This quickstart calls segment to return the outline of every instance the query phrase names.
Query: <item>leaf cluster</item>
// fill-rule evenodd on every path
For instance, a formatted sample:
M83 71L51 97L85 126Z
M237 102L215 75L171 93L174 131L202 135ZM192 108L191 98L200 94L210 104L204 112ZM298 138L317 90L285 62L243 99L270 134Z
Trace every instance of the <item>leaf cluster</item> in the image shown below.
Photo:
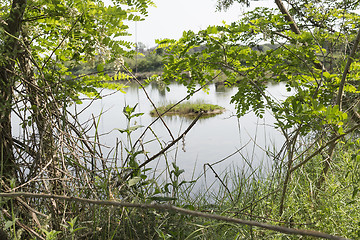
M213 81L220 72L226 76L225 84L238 87L238 92L232 97L231 102L236 104L237 112L239 117L252 110L261 118L264 114L265 109L269 109L277 118L279 127L286 129L301 125L303 134L313 130L320 130L324 125L340 126L344 118L341 111L335 114L330 114L334 100L337 93L348 51L346 47L349 40L354 39L354 20L358 19L358 15L353 13L339 14L344 9L334 9L329 6L332 10L326 13L329 18L315 20L330 24L323 27L306 28L299 34L293 33L284 15L266 8L260 8L248 13L238 22L221 26L210 26L206 29L195 33L191 31L184 32L183 37L174 43L167 41L162 43L169 43L165 57L164 77L165 81L174 79L187 86L191 94L197 84L203 85ZM275 99L268 95L266 89L269 82L285 84L290 96L282 100ZM358 78L352 76L358 72L352 71L348 76L349 80L346 86L345 94L350 95L358 91ZM264 41L277 44L278 48L259 51L259 45ZM320 14L322 10L308 4L306 9ZM201 50L196 52L191 51L201 46ZM341 19L341 25L336 25L339 30L335 32L335 24L340 24ZM356 60L352 69L357 65ZM309 16L310 12L303 12Z

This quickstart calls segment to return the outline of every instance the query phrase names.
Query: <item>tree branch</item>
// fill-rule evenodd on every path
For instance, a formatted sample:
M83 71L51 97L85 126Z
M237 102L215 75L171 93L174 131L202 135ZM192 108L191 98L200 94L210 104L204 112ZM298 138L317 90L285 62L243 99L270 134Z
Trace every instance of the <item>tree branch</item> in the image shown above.
M282 14L284 14L286 19L289 23L291 30L296 34L301 34L301 32L298 26L295 22L293 18L285 7L282 1L283 0L275 0L275 2L279 9ZM325 67L321 62L314 62L314 64L318 69L323 70L327 72L328 72ZM306 43L305 43L306 45L308 44Z
M304 160L292 168L291 167L290 172L292 172L294 171L305 164L306 163L318 154L328 146L334 142L348 134L353 132L358 128L360 127L360 124L355 125L355 126L344 133L335 137L330 140L325 144L321 147L319 148L313 153Z
M63 196L61 195L41 194L21 192L15 192L11 193L0 193L0 197L14 198L19 196L26 197L44 198L51 199L56 199L60 200L82 202L82 203L98 205L107 206L121 207L136 208L151 209L155 209L163 211L173 211L183 215L187 215L204 218L234 223L244 225L259 227L265 229L280 232L287 234L307 236L311 236L320 238L336 240L346 240L347 238L331 235L329 234L311 230L304 230L291 228L263 223L255 221L246 220L213 214L199 212L178 207L170 205L160 204L149 204L133 203L121 202L102 200L97 200L74 197Z
M346 78L349 72L350 67L356 52L358 46L360 41L360 29L359 29L355 40L354 45L350 54L348 57L346 65L344 70L343 73L341 81L339 85L338 96L337 94L336 105L340 106L339 107L340 112L342 108L342 101L345 83L346 83Z
M155 159L164 153L171 147L185 136L196 123L202 115L202 113L200 113L193 121L189 126L179 137L174 140L160 151L159 152L148 159L141 164L140 165L138 168L139 169L143 167L147 164ZM126 179L137 169L133 169L125 178Z
M292 17L288 11L283 4L284 3L280 0L275 0L275 2L282 14L284 14L286 19L289 23L290 27L293 32L297 34L301 34L301 33L297 25Z

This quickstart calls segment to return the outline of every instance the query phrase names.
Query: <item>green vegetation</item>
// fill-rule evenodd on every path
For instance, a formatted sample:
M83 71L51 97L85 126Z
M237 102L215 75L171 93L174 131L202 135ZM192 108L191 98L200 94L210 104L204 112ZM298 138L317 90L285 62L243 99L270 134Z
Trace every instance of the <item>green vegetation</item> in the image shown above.
M182 160L169 158L166 152L175 150L198 121L196 117L185 131L177 136L164 124L171 137L167 143L149 126L138 125L136 107L127 106L122 110L127 122L119 124L115 144L110 150L102 143L99 122L101 115L84 122L80 121L81 111L71 107L82 100L80 93L99 99L102 87L109 87L114 79L127 79L131 74L123 59L134 57L133 44L117 38L126 35L127 21L138 21L146 17L148 7L154 4L148 0L114 0L112 6L107 6L101 1L63 0L13 0L0 2L0 186L0 239L9 239L302 239L314 236L331 239L360 238L360 131L360 58L359 1L340 0L328 1L311 0L289 1L275 0L278 9L258 8L248 13L237 22L219 26L211 26L199 32L187 31L180 40L160 40L156 53L139 60L142 71L161 69L159 62L163 60L163 84L175 80L188 87L189 96L221 76L226 79L226 85L236 87L238 91L230 101L236 105L238 118L252 111L261 119L268 110L275 118L275 126L284 137L283 147L279 149L269 146L264 150L272 162L271 167L253 167L247 156L238 151L228 155L239 154L239 158L250 166L242 169L228 169L220 174L212 168L221 161L207 164L202 167L215 175L216 181L205 189L198 187L205 175L187 179L176 162ZM267 91L268 81L283 83L292 94L281 100L274 99ZM229 8L235 2L249 4L249 0L219 0L219 9ZM162 171L149 165L155 161L163 161L167 167ZM159 145L159 151L152 155L146 150L149 143ZM95 73L75 75L80 64ZM194 111L211 109L198 104ZM258 46L265 42L271 43L260 50ZM142 132L137 139L134 134L137 130ZM22 129L17 133L19 122ZM123 135L125 140L117 140Z
M154 49L147 50L143 50L137 53L133 51L126 53L123 59L124 61L124 65L119 64L117 60L109 61L104 64L101 59L98 59L93 61L80 63L74 66L71 61L67 62L66 65L74 76L98 76L100 73L105 75L111 76L111 81L126 81L132 78L133 73L139 80L147 79L156 74L161 74L163 70L163 56ZM116 73L113 69L116 69L120 72ZM98 69L99 64L102 68ZM126 71L130 71L132 74L131 74Z
M134 72L142 73L149 72L153 72L157 73L162 72L163 68L162 56L157 54L150 50L144 54L140 54L137 56L137 60L133 59L126 59L126 62L132 70Z
M222 107L217 105L205 103L204 101L199 100L193 103L189 102L179 103L181 104L171 103L157 107L157 110L159 114L163 114L164 113L167 115L195 115L200 113L200 112L204 114L205 115L215 115L223 113L226 110ZM151 116L157 116L155 109L150 112Z

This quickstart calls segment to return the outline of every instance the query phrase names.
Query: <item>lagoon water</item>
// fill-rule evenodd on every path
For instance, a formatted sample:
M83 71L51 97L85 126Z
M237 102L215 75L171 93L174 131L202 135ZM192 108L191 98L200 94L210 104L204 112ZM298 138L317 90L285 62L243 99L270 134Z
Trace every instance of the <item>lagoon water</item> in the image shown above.
M200 119L182 141L172 147L167 153L148 165L159 173L164 169L166 165L175 162L180 168L185 170L184 178L188 179L201 173L205 164L214 164L213 168L219 173L230 167L234 167L254 169L262 165L266 168L271 165L272 159L267 156L266 149L280 148L283 143L284 139L277 129L273 127L274 120L270 113L266 112L263 119L258 118L251 112L240 118L236 117L235 105L230 103L231 96L237 92L236 88L217 89L214 84L209 86L207 91L202 90L191 97L189 101L201 99L208 103L216 104L226 108L226 112L210 118ZM141 112L145 114L132 120L131 125L136 125L148 126L155 118L151 117L149 113L152 107L143 90L136 85L129 85L125 93L105 89L101 92L104 97L93 102L81 115L81 120L85 121L100 115L98 130L101 134L100 142L109 147L103 149L105 154L115 147L117 141L121 141L124 146L129 145L125 133L121 133L116 129L123 129L127 127L127 121L122 112L125 105L133 106L137 104L136 112ZM153 133L148 130L142 140L143 146L149 158L161 150L160 144L165 147L172 139L162 122L159 120L151 126ZM170 92L160 90L156 84L151 84L146 87L147 92L153 102L157 105L162 103L178 101L187 95L187 88L174 83L169 86ZM164 116L163 119L175 138L180 135L190 124L192 120L181 116ZM277 99L281 99L287 94L283 85L268 85L268 92ZM132 135L133 143L146 128L142 127L136 130ZM82 105L77 106L78 112L92 101L84 100ZM139 155L137 160L141 163L146 159L144 155ZM110 161L118 161L118 167L122 164L119 157ZM109 154L110 159L115 156L114 151ZM229 157L228 156L237 151L238 152Z

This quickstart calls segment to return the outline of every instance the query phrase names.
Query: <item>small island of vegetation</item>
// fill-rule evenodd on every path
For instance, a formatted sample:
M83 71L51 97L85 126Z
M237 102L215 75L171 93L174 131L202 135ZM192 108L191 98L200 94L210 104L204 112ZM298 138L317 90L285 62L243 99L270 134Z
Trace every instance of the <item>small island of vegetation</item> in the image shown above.
M199 100L195 102L186 102L175 105L175 103L171 103L162 105L157 108L159 114L172 115L192 116L201 112L207 117L214 116L222 113L226 110L222 106L206 103L201 100ZM158 116L154 108L150 113L151 116Z

